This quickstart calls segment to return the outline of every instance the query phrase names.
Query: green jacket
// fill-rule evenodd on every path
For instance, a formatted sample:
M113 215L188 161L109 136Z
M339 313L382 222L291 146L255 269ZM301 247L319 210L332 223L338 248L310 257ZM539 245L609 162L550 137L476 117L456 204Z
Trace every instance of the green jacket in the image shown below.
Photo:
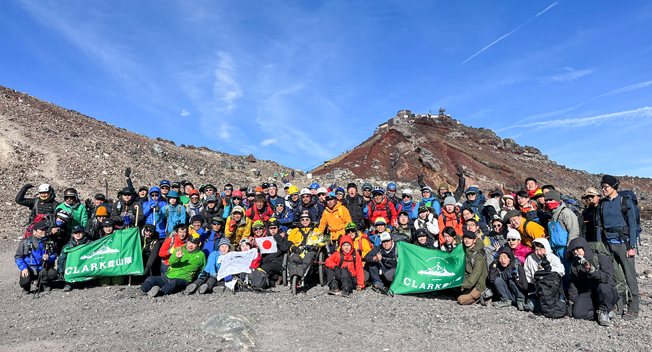
M169 259L169 263L170 267L166 273L166 276L171 279L182 279L191 282L196 277L199 272L201 272L206 265L206 258L201 248L199 248L193 252L188 252L185 245L182 250L184 255L178 259L174 252Z
M477 253L481 251L485 246L482 240L478 239L473 247L469 248L464 248L466 257L465 258L465 273L462 288L466 290L474 288L481 292L484 292L486 288L486 281L488 274L486 263L483 252ZM473 257L473 266L471 262Z
M55 212L59 209L65 210L71 213L71 217L65 225L65 229L68 234L72 233L72 229L77 226L81 226L85 228L88 222L88 217L86 207L80 202L75 203L71 206L64 202L57 206Z

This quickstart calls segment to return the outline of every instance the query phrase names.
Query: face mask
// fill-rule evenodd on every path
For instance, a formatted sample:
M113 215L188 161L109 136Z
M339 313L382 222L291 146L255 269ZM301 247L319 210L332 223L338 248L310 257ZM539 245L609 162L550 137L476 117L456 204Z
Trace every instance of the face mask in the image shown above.
M545 203L547 207L551 210L553 210L560 206L561 203L560 202L552 201L546 201Z
M59 220L56 220L56 225L60 227L61 226L65 223L64 222Z

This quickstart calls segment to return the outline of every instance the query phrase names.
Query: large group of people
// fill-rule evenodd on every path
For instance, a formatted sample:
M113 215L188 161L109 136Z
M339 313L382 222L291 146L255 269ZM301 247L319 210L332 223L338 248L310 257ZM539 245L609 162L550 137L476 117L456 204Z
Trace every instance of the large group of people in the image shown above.
M518 310L550 313L554 309L577 319L596 319L600 325L607 325L620 314L625 320L638 317L639 297L635 264L638 233L636 199L618 190L619 181L606 174L598 187L586 189L581 204L562 194L552 185L541 185L533 178L526 179L522 190L509 194L500 189L484 193L477 185L466 187L464 175L460 168L457 190L443 182L434 191L419 174L420 200L415 199L412 189L399 190L394 182L385 186L349 183L346 188L335 185L325 187L315 183L301 189L287 182L282 185L285 196L280 196L277 184L265 183L253 189L226 184L221 189L209 184L196 188L192 183L163 180L157 185L135 189L130 179L111 204L103 193L83 203L74 187L63 190L63 202L58 202L53 188L47 184L39 185L35 199L26 196L32 185L25 185L16 196L16 203L31 208L29 228L15 255L15 261L20 271L19 283L25 293L31 292L34 281L39 280L36 290L49 290L57 281L65 279L66 247L75 247L112 235L116 230L137 227L141 234L144 269L141 290L151 296L183 292L187 294L206 294L237 282L263 289L281 283L283 275L305 277L321 252L328 255L324 262L328 293L345 296L367 288L383 294L389 293L400 258L396 243L402 241L433 250L451 252L458 246L464 246L465 270L462 286L442 292L456 297L460 305L480 303L498 308L515 306ZM223 256L232 251L251 253L264 238L274 238L274 250L254 254L247 278L237 275L219 275ZM562 304L541 296L542 287L560 286ZM103 285L124 283L121 277L101 279ZM69 291L76 286L66 281L64 290Z

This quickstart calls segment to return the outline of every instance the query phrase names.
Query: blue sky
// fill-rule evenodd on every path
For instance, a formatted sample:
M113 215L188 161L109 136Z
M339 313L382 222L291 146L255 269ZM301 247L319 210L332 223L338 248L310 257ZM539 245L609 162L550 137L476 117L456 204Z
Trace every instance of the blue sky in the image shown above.
M491 128L504 138L514 138L519 144L535 146L560 164L589 171L652 177L652 35L652 1L572 1L229 1L7 1L0 2L0 44L4 49L0 58L0 84L150 137L158 137L235 154L253 154L258 158L275 160L287 166L308 169L361 143L372 134L376 126L405 108L417 113L435 112L441 107L468 126Z

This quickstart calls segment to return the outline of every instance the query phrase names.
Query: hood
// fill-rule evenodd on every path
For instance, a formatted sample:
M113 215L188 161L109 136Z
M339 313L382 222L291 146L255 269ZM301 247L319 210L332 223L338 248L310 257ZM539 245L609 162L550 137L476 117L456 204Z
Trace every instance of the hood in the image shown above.
M548 240L544 238L538 238L534 240L533 243L540 243L544 246L547 255L552 254L553 254ZM534 248L534 245L533 246Z
M491 199L486 200L484 204L484 207L493 207L496 211L497 213L500 209L500 205L499 200L495 198L491 198Z
M348 235L344 235L340 237L340 246L345 243L348 243L353 246L353 242L352 238Z
M158 238L159 236L159 234L156 229L155 225L151 224L146 224L145 226L144 224L142 231L141 229L141 234L144 238L145 237L144 232L145 234L145 229L148 228L150 229L152 236L153 237Z
M149 189L148 195L151 195L151 193L156 192L158 192L160 196L161 194L159 187L153 187Z
M413 205L413 201L411 198L409 202L405 202L401 201L398 203L401 204L405 207L411 207Z
M498 252L497 252L495 257L498 258L498 254L499 256L502 252L503 253L507 254L510 259L510 264L514 263L514 259L515 259L514 255L510 247L506 246L501 246L501 247Z
M584 257L590 262L592 262L594 258L594 254L588 243L584 238L579 237L572 240L567 247L569 255L573 255L572 250L576 248L581 247L584 249Z

